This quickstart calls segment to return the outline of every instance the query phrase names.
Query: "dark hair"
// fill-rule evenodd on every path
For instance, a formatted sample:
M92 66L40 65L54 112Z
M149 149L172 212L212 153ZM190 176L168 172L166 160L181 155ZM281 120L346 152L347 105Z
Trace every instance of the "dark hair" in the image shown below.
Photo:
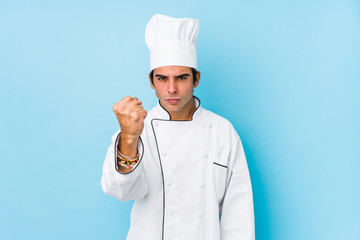
M194 85L197 80L197 75L198 71L194 68L191 68L192 73L193 77L193 83ZM151 82L154 86L154 77L153 75L154 71L153 69L150 73Z

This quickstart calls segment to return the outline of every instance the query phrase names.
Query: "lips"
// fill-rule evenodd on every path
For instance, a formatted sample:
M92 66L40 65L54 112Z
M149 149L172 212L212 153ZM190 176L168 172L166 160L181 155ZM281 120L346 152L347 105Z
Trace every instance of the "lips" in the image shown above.
M181 100L179 99L167 99L165 100L171 104L175 104L179 102Z

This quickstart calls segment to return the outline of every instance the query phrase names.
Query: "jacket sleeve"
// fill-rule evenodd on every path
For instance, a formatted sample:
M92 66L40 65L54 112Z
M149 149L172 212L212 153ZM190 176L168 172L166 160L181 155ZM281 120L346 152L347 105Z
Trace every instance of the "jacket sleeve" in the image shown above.
M109 195L113 197L122 201L126 201L130 200L141 199L145 197L147 193L148 188L144 172L143 165L141 162L143 157L143 144L141 138L139 140L138 149L140 156L139 162L137 164L129 173L123 173L117 170L116 157L116 151L119 140L121 134L119 129L112 137L111 140L112 142L108 149L103 166L103 171L101 181L101 186L104 192Z
M221 240L255 240L254 212L251 182L245 156L240 138L237 135L237 140L232 146L230 157L229 168L227 187L224 197L220 206L221 214L220 226L221 236Z

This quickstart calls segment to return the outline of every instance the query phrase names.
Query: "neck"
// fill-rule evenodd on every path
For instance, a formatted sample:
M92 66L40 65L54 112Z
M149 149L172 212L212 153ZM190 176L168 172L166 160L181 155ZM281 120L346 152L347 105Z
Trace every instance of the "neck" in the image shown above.
M189 106L188 110L184 112L169 112L171 119L172 120L176 120L180 121L183 120L192 120L192 117L196 109L196 107L193 101L190 101L191 106Z

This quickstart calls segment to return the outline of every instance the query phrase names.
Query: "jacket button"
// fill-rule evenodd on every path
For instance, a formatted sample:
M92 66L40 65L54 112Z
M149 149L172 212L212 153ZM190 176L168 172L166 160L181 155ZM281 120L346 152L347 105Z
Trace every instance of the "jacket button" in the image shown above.
M163 157L167 156L167 155L166 151L164 154L163 152Z
M172 184L172 182L171 181L167 181L167 186L171 186Z

